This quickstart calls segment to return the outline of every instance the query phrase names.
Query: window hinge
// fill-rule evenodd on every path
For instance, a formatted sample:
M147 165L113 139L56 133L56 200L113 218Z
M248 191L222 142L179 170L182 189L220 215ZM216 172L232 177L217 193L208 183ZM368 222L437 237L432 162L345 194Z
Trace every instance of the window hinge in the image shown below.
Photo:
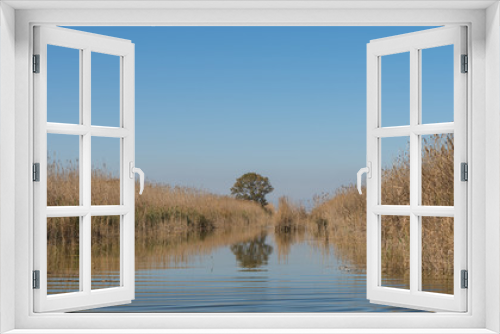
M33 166L33 181L35 182L39 182L40 180L40 163L34 163Z
M32 285L33 289L40 289L40 271L38 270L34 270L32 279L33 281Z
M468 181L468 164L466 163L461 163L461 181Z
M468 287L468 271L466 270L461 270L461 288L463 289L467 289Z
M33 73L40 73L40 55L36 54L34 54L33 57Z
M468 73L468 55L462 54L461 57L461 73Z

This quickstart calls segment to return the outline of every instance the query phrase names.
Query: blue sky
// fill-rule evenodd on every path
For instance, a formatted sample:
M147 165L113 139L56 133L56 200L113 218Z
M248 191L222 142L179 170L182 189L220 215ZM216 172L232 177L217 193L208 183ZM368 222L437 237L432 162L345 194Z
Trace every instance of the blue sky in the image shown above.
M356 172L366 164L366 45L370 40L426 29L426 27L72 27L79 30L133 40L136 52L136 165L143 169L148 179L178 185L191 186L227 195L235 179L246 172L253 171L269 177L276 190L268 197L274 201L280 196L287 195L296 200L307 201L315 194L331 193L338 187L355 181ZM452 46L423 51L422 90L423 123L453 121ZM78 123L78 51L49 47L49 74L48 121ZM405 54L384 57L382 61L382 126L407 125L409 120L409 56ZM92 54L92 124L118 126L118 97L119 63L116 56ZM105 163L111 168L117 165L119 157L112 139L96 139L93 148L93 164ZM49 138L49 150L57 151L60 159L77 158L77 153L70 154L67 147L72 140L53 140ZM389 161L406 142L404 137L383 148L384 161Z

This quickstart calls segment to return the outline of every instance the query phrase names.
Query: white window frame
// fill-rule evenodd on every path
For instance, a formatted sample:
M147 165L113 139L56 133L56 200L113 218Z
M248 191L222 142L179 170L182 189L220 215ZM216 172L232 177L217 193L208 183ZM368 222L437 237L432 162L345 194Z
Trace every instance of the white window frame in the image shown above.
M462 73L462 56L467 54L466 28L462 26L450 26L437 28L373 40L367 46L367 163L371 168L371 177L367 178L367 298L373 303L429 310L453 311L464 312L467 308L467 290L461 287L461 270L467 270L467 182L461 181L461 163L467 163L467 73ZM437 217L452 217L454 229L454 267L453 294L444 294L422 291L422 220L424 216ZM453 46L453 79L454 121L447 123L422 124L422 102L422 51L447 45ZM421 135L454 134L454 206L436 206L422 205L421 170L422 152ZM409 289L404 289L382 286L381 243L382 217L391 215L408 217L410 234L409 241L410 262ZM404 53L409 53L409 125L382 127L383 111L381 107L382 78L384 69L382 65L384 56ZM382 184L382 161L383 139L392 137L408 138L409 144L410 184L409 205L384 205L381 198Z
M500 332L500 172L500 133L500 96L500 24L498 1L403 1L393 2L321 1L239 2L223 3L215 1L185 3L171 2L98 1L83 1L79 3L39 1L11 1L1 3L0 26L0 191L0 331L15 329L14 333L53 332L76 333L78 329L88 329L87 333L122 332L132 333L159 332L180 332L182 328L198 332L266 332L281 332L285 329L298 329L302 332L358 333L415 333L414 327L423 333L483 333ZM458 24L468 25L469 39L470 74L468 78L468 120L470 168L468 215L469 224L468 263L469 272L468 313L404 314L333 313L323 314L294 313L260 314L34 314L31 285L32 203L32 184L29 177L31 169L33 121L32 116L32 76L30 72L33 26L39 24L56 25L145 25L204 25L208 26L235 25L259 26L276 25L318 25L331 26L357 25L374 26L381 25L430 26ZM144 7L140 11L130 7ZM115 10L102 10L106 6Z
M135 233L135 180L129 177L135 161L134 74L134 44L126 40L57 27L35 26L34 31L34 53L39 55L39 73L33 76L34 88L34 145L33 149L35 162L40 164L40 182L33 183L34 201L34 217L33 221L34 241L34 269L39 271L39 288L34 290L34 312L46 312L62 310L69 311L129 303L134 299L135 287L135 257L134 253ZM70 124L47 122L47 45L71 48L79 53L80 79L80 118L78 124ZM79 217L80 240L79 245L79 290L75 292L47 295L47 217ZM79 144L79 176L80 202L78 206L47 206L47 134L61 134L78 136ZM91 226L93 216L119 216L120 268L119 286L92 290L91 249ZM93 52L111 55L119 58L119 89L120 93L119 110L119 127L94 126L91 120L91 77L92 73L91 58ZM114 138L119 140L119 177L120 205L91 205L92 139L98 137Z

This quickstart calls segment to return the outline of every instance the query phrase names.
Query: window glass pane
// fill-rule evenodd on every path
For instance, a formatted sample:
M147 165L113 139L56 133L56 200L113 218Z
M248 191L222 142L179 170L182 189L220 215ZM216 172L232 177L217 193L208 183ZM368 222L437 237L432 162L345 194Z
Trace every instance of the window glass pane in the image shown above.
M398 54L382 56L381 59L381 118L383 127L410 125L410 56L408 52Z
M453 70L454 66L454 54L453 45L439 47L421 50L421 64L422 68L421 75L421 79L422 123L454 122L454 74Z
M92 221L91 241L92 247L91 251L92 261L92 289L100 289L120 286L120 216L93 216Z
M92 62L92 94L91 96L92 100L91 105L92 109L91 120L92 125L120 127L120 57L118 56L104 54L100 53L92 52L91 60Z
M421 217L422 239L422 289L423 291L453 294L454 272L454 219L450 217Z
M454 138L453 134L444 134L442 135L426 135L422 137L422 205L437 206L454 206Z
M80 50L51 45L47 45L47 122L79 124L80 119Z
M79 173L79 136L73 135L47 134L47 141L47 206L76 206L80 205L79 182L80 178Z
M381 205L410 205L410 164L409 137L390 137L390 138L381 138Z
M91 142L92 148L91 152L92 166L91 205L120 205L121 201L120 196L120 138L92 137Z
M382 216L381 221L381 285L387 287L392 287L396 288L409 289L410 281L410 218L407 216Z
M80 290L79 271L80 264L79 253L80 230L79 217L65 217L61 218L47 218L47 294L56 294L79 291Z

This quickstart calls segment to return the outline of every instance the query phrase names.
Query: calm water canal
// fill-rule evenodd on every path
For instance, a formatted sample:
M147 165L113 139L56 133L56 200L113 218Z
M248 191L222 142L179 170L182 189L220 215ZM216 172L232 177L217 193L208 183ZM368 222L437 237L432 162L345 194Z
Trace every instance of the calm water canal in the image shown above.
M372 304L366 299L366 278L364 270L342 262L336 255L333 248L318 247L317 241L305 233L285 245L277 239L273 229L269 229L236 243L212 247L209 251L204 250L189 256L175 256L163 263L157 261L154 265L137 262L136 279L136 298L131 304L91 310L91 312L284 312L407 312L411 310ZM118 273L106 273L114 275Z

